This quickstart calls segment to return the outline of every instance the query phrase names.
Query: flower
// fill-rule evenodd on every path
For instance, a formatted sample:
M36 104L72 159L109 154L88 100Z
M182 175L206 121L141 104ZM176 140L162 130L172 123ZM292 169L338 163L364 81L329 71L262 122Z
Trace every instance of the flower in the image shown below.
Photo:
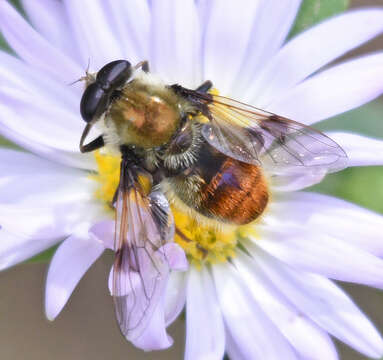
M245 1L234 8L231 2L183 1L107 1L95 0L73 1L23 1L31 26L4 0L0 0L0 30L18 57L0 51L0 133L31 153L5 149L0 149L0 268L4 269L22 261L62 241L49 266L46 290L46 315L52 320L58 315L82 276L106 248L112 248L110 221L114 215L104 206L118 180L117 159L106 155L79 154L78 143L83 126L77 106L83 90L81 84L67 85L82 76L89 61L91 70L96 70L111 60L126 58L134 63L148 58L153 71L169 83L176 82L191 88L210 78L221 93L309 125L361 105L383 93L383 53L372 54L324 69L324 66L383 31L383 9L364 9L346 13L330 19L284 43L300 4L299 0L284 2L265 2ZM379 288L383 287L383 247L378 235L383 222L380 215L338 199L301 190L313 182L305 179L289 187L271 189L272 197L268 210L255 225L219 236L210 229L194 228L190 230L195 243L187 245L176 239L188 255L191 265L187 273L172 272L160 310L145 334L134 343L146 350L170 346L171 340L166 336L165 327L175 319L186 305L186 359L222 359L225 350L232 359L337 359L329 333L367 356L377 358L383 355L383 340L370 321L331 279L365 284ZM337 133L328 134L348 152L350 166L382 165L383 142L355 134ZM191 220L176 210L176 223L188 230ZM208 261L199 258L201 243L208 254Z

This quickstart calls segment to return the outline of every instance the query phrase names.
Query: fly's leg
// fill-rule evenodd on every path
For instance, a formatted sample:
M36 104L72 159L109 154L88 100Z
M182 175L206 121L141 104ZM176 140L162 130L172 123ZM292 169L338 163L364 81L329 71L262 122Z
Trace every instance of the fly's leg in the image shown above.
M84 145L85 138L87 137L92 126L92 124L88 123L90 124L87 124L82 134L80 141L80 145L79 145L81 153L84 153L91 152L98 149L103 147L105 145L104 140L102 135L98 136L97 138L93 140L89 143Z
M142 61L138 63L134 66L134 69L138 69L140 68L146 73L150 72L149 65L148 61L144 60L146 61Z
M206 93L213 87L213 83L209 80L206 81L201 84L201 85L196 88L196 90L197 92Z

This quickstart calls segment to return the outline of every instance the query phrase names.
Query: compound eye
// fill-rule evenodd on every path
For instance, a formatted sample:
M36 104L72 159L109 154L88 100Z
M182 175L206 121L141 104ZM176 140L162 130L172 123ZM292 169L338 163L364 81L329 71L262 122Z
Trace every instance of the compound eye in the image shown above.
M122 87L132 74L132 68L130 62L125 60L117 60L107 64L101 68L97 75L96 80L102 84L105 90L114 90L120 87Z
M81 99L80 106L80 112L82 117L84 121L88 123L97 118L101 116L107 109L109 102L109 97L100 86L97 82L96 82L89 85L85 90Z

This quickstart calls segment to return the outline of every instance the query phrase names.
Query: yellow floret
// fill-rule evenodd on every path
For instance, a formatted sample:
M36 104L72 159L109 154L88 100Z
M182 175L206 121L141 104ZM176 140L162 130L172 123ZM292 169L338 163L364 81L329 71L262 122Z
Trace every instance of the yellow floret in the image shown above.
M212 263L224 262L235 256L238 240L237 239L255 235L253 226L229 227L223 227L219 229L215 226L211 225L207 222L206 224L197 223L196 219L188 212L182 211L173 204L171 206L176 228L175 240L184 250L192 264L198 267L203 263ZM99 185L95 192L95 197L105 203L110 211L114 211L111 205L116 190L119 183L120 169L120 157L115 155L110 155L96 151L95 158L98 168L97 174L92 174L91 178L95 180ZM142 184L146 189L148 184L143 179Z

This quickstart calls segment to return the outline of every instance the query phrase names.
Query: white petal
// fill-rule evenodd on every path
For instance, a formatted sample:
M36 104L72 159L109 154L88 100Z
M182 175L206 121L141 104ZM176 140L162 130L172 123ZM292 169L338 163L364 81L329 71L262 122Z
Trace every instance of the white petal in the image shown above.
M8 149L0 149L0 203L5 204L43 206L59 202L61 197L63 202L68 202L76 200L88 201L92 199L95 188L95 182L88 178L87 172L66 167L25 152Z
M233 260L235 265L255 300L266 314L289 341L302 359L318 360L325 359L338 359L337 354L333 343L328 335L314 324L286 299L270 281L259 267L251 261L250 257L244 254L238 254Z
M281 0L261 0L259 3L259 10L253 20L253 28L247 45L247 49L240 67L239 73L236 77L232 86L234 86L233 93L237 94L242 101L253 100L244 97L245 93L245 89L247 89L253 84L256 77L263 68L268 65L271 57L279 50L287 35L296 16L302 0L279 1Z
M203 0L195 0L200 28L201 39L204 39L206 32L207 24L209 20L211 10L212 6L212 2Z
M229 1L213 0L209 8L203 47L204 64L203 79L210 79L223 95L231 95L231 86L239 70L247 50L247 45L250 40L255 19L257 13L261 8L259 0L241 0L235 2Z
M379 166L383 165L383 159L381 155L383 152L383 140L374 139L359 135L350 133L336 132L330 132L326 134L332 139L338 143L345 151L349 159L348 166Z
M75 114L79 113L79 100L83 90L83 86L69 86L46 76L46 73L30 66L16 57L0 50L0 84L5 84L10 87L22 90L29 94L41 97L54 106L64 107L66 110L71 111Z
M280 332L265 314L254 300L242 280L233 266L225 264L226 265L215 265L212 267L217 290L218 297L226 325L234 341L246 359L297 359L297 358L292 348Z
M54 204L42 207L38 205L25 207L22 206L0 205L0 224L6 230L13 233L18 236L23 237L28 237L32 239L48 239L56 237L62 237L67 236L73 231L83 224L89 222L89 214L86 213L87 209L92 213L90 221L100 219L99 210L89 209L89 205L85 202L79 206L74 202L64 203Z
M267 65L259 78L254 80L254 86L249 89L247 98L256 101L257 105L262 107L277 99L285 92L328 63L379 34L383 31L383 11L379 9L362 9L343 14L329 19L310 29L300 34L287 43Z
M193 0L175 1L171 0L153 1L152 8L151 45L152 52L150 58L154 70L165 80L169 82L178 82L187 87L196 87L202 82L201 71L201 61L200 28L197 16L197 11Z
M52 238L42 239L31 239L27 237L21 237L16 235L9 232L4 229L0 229L0 270L3 270L16 264L28 259L53 246L63 239L62 237L58 236Z
M0 2L0 30L10 45L22 59L64 83L68 83L80 77L83 71L78 65L58 49L53 46L46 40L41 37L18 13L8 2L4 0Z
M283 96L279 98L268 106L268 110L303 123L309 125L313 123L352 109L364 104L378 97L383 91L383 53L380 53L372 55L366 56L340 64L322 72L306 80L289 91Z
M60 245L52 259L48 271L46 283L45 306L46 315L49 320L54 320L65 305L77 284L92 264L97 260L104 250L102 244L90 238L86 238L73 235Z
M39 144L39 143L27 137L13 129L0 125L0 134L14 143L25 149L30 151L46 159L52 160L54 162L71 167L89 170L93 170L97 169L95 160L92 154L83 154L57 150L53 148ZM0 104L0 108L3 114L8 112L6 110L2 109Z
M225 348L225 337L223 321L218 302L213 280L209 272L205 266L200 271L193 267L189 273L187 288L186 315L186 335L185 360L204 359L215 360L222 360Z
M308 187L316 184L322 181L326 175L323 171L313 172L307 171L302 173L298 175L294 174L295 175L280 175L270 178L270 187L273 192L288 192L301 190Z
M295 224L302 224L314 233L327 235L345 241L366 251L378 256L383 256L383 243L380 236L380 230L383 226L383 216L346 201L322 194L300 192L289 195L285 195L276 199L271 205L269 215L265 220L272 225L280 226L282 220L285 224L283 227L290 223ZM285 213L289 213L289 218L285 217Z
M106 10L110 12L111 25L116 28L116 32L119 36L119 42L125 58L132 63L136 63L140 61L149 59L149 42L150 20L150 12L148 4L146 1L138 0L129 0L129 3L125 0L105 0Z
M273 231L263 234L261 240L256 240L256 244L274 256L299 270L320 274L333 279L363 284L379 288L383 288L383 260L359 248L339 239L334 238L315 230L310 232L305 230L306 226L285 227L282 231Z
M77 152L78 148L79 138L84 127L83 123L78 115L68 111L62 106L56 106L48 101L43 99L39 96L32 95L22 90L0 85L0 103L5 104L9 115L0 117L0 125L24 134L41 144L60 150Z
M67 55L77 60L77 50L75 47L73 35L69 29L69 26L63 5L61 1L53 0L41 0L37 1L33 0L22 0L23 7L26 11L27 15L35 29L41 34L53 45L61 50Z
M0 177L2 180L0 186L4 184L2 179L12 179L9 184L13 184L14 177L23 177L22 181L26 182L27 176L32 178L32 175L54 175L60 172L66 172L73 175L74 177L78 176L79 177L86 174L85 172L65 167L50 161L45 160L32 154L21 151L3 148L0 148ZM32 179L28 179L28 181Z
M100 203L95 201L93 195L95 183L84 172L60 166L26 153L2 149L0 153L1 166L0 187L0 223L2 227L20 236L42 239L61 237L68 235L78 226L85 222L94 220L103 215L105 211Z
M108 62L123 58L123 54L116 35L113 30L104 11L102 1L98 0L84 0L80 1L74 0L65 0L64 3L72 29L78 42L78 46L82 59L83 65L90 64L90 69L97 71Z
M255 246L247 243L248 250L251 251L253 260L265 273L280 291L304 314L329 333L365 355L380 358L383 354L383 340L373 325L368 319L357 307L344 292L329 280L318 275L306 273L302 271L296 271L280 262Z
M174 322L179 315L183 309L185 304L186 298L186 277L185 273L181 272L172 272L170 275L165 294L165 316L166 326L167 326Z

